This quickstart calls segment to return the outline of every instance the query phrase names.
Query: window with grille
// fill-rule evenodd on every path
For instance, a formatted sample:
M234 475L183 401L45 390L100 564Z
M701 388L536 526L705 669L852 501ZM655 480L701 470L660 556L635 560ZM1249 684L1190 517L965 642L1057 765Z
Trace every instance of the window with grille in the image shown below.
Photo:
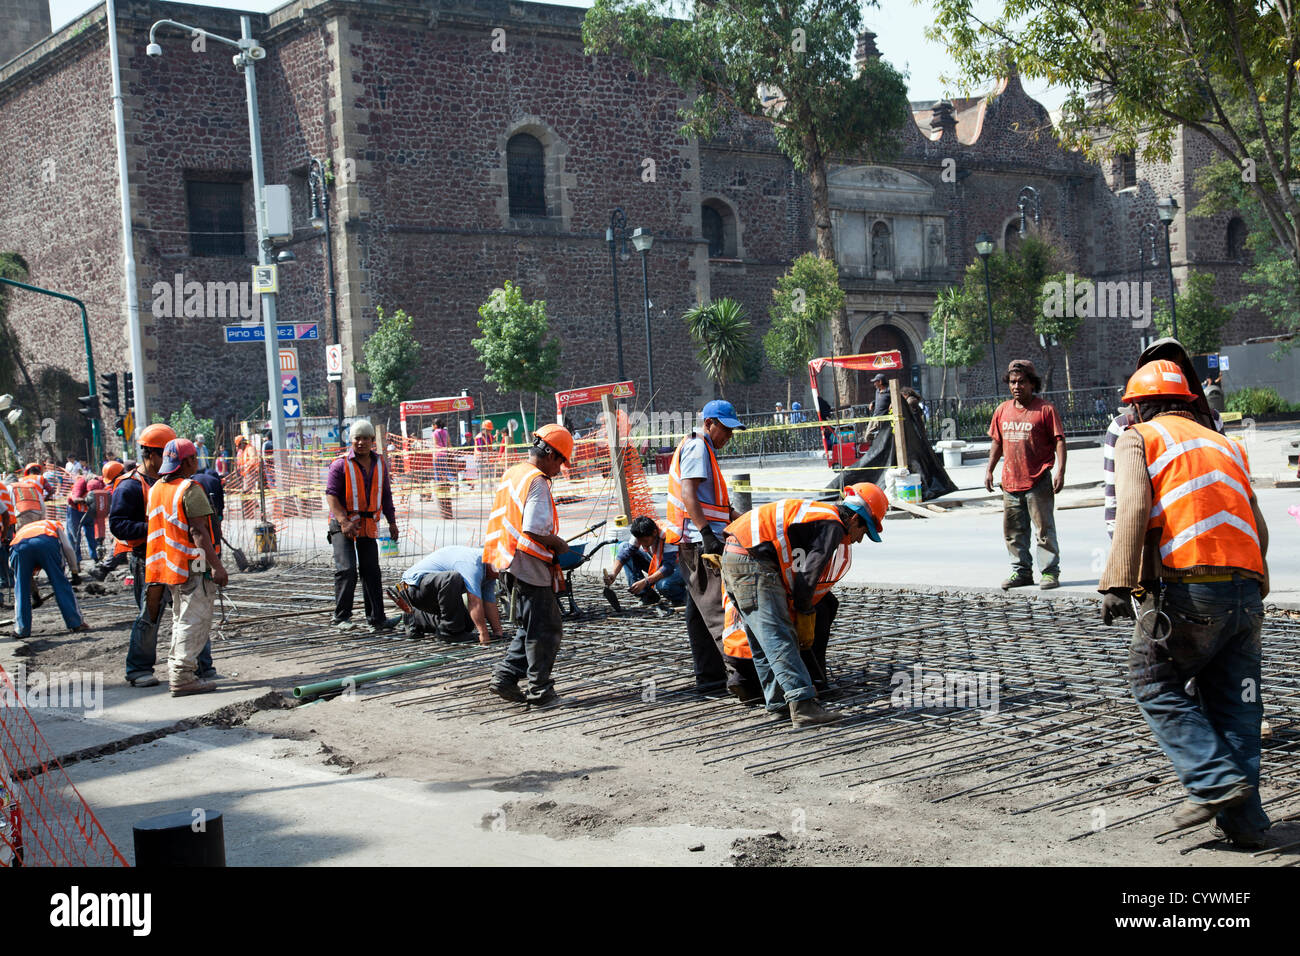
M507 144L508 183L510 215L514 217L545 217L547 213L545 186L544 150L540 141L532 135L521 133L512 137Z
M1247 256L1247 228L1243 220L1239 217L1233 217L1229 222L1227 228L1226 242L1228 258L1238 262L1244 262Z
M190 236L190 254L194 256L242 256L246 253L243 205L243 184L238 182L208 182L191 180L186 182L189 232Z

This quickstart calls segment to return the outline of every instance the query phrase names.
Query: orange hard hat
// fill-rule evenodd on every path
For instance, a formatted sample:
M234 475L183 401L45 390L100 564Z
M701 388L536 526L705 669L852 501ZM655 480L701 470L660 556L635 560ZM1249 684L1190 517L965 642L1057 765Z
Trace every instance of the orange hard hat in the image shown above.
M241 434L235 436L234 441L235 446L237 447L248 442L245 436Z
M534 439L542 441L562 457L567 465L572 456L574 445L573 435L563 426L556 424L548 424L537 430L533 435Z
M168 442L176 439L176 434L170 426L162 423L154 423L143 430L138 437L137 442L141 447L163 449Z
M482 424L482 429L486 431L490 431L494 429L494 423L490 420L484 420Z
M104 464L102 471L103 479L107 482L111 482L124 472L124 465L119 461L114 460Z
M861 516L868 526L867 533L871 540L877 542L881 540L879 535L883 528L883 519L889 508L888 499L882 490L871 482L862 482L845 487L843 504Z
M41 466L37 463L33 462L27 464L24 469L24 475L37 475L41 474Z
M1193 401L1195 397L1187 381L1185 373L1179 363L1170 360L1162 359L1142 365L1129 380L1122 401L1126 404L1151 400L1171 398Z

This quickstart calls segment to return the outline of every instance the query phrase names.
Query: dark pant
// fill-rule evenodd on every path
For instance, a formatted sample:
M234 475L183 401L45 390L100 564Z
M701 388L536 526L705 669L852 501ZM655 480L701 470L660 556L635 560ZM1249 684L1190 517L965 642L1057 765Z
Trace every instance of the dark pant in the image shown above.
M133 596L138 609L143 608L143 598L145 591L145 557L143 551L139 554L133 551L127 555L128 571L133 580Z
M469 615L465 601L466 589L462 576L454 571L427 573L416 584L409 587L408 597L415 610L407 624L411 633L433 633L440 639L446 641L468 641L475 638L477 629Z
M673 571L649 588L642 592L643 597L654 592L664 597L672 604L680 606L686 601L686 586L678 567L674 566ZM624 561L624 573L629 587L649 575L650 557L639 548L632 548Z
M378 554L378 543L375 538L361 537L351 539L341 532L336 521L331 521L329 527L331 532L335 566L335 586L336 606L332 623L351 620L353 610L355 589L358 573L361 578L366 619L372 626L381 626L386 620L383 602L381 573Z
M1022 492L1004 492L1004 536L1013 571L1023 576L1033 578L1033 558L1030 551L1031 522L1037 530L1037 554L1041 574L1059 576L1059 549L1054 520L1054 494L1052 486L1052 474L1050 470L1042 475L1029 490Z
M515 579L514 584L514 616L516 631L505 657L494 667L494 681L515 684L526 676L529 684L528 695L529 699L537 699L554 686L551 673L560 646L562 635L562 618L559 604L551 587L530 585Z
M1238 576L1226 583L1165 583L1158 614L1155 594L1147 593L1131 644L1129 660L1130 686L1147 722L1193 803L1210 803L1223 799L1245 783L1258 788L1263 708L1260 690L1264 610L1258 582ZM1270 824L1257 790L1246 804L1219 815L1219 824L1229 830L1235 827L1265 828Z
M172 588L164 586L157 617L150 617L147 606L141 605L130 634L126 663L126 678L128 682L153 675L156 662L158 633L163 615L172 602ZM197 657L197 677L208 678L217 673L212 658L210 638ZM137 581L143 584L144 577L142 569Z
M698 544L683 541L679 545L678 569L686 584L686 627L691 650L697 687L711 689L740 680L735 670L726 664L722 649L723 612L721 591L722 583L720 572L699 559L701 552Z
M74 552L79 563L82 561L81 538L84 533L87 544L87 555L92 560L98 561L98 542L94 535L95 519L87 511L68 508L68 529L69 535L74 545Z

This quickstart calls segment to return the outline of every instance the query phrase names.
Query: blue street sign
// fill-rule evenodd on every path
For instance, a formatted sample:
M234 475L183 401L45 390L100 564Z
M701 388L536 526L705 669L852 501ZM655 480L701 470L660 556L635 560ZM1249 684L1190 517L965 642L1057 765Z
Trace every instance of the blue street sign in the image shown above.
M287 376L282 382L282 393L287 396L291 394L297 395L299 391L297 376Z
M1207 363L1209 368L1219 368L1219 354L1211 354L1207 356Z
M356 395L359 402L370 402L372 399L373 392L361 392Z
M300 418L301 405L295 397L287 396L283 400L283 409L285 418Z
M277 341L312 340L319 340L319 326L314 323L277 325ZM263 326L224 326L226 344L248 342L263 342L265 339Z

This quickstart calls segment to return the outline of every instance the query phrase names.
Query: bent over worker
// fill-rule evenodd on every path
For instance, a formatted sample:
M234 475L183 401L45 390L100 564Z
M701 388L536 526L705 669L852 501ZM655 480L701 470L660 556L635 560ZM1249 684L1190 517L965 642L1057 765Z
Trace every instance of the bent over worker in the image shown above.
M1244 847L1261 848L1270 822L1258 793L1261 745L1261 637L1268 583L1266 525L1252 490L1248 464L1238 443L1195 421L1195 395L1179 363L1159 359L1140 368L1130 379L1123 402L1133 405L1138 420L1116 442L1115 471L1117 510L1113 546L1098 588L1103 594L1103 620L1134 616L1133 596L1141 602L1129 655L1129 677L1132 692L1162 750L1168 756L1189 796L1172 817L1178 829L1216 821L1212 834Z
M721 555L723 548L721 536L728 523L740 516L730 505L727 486L718 463L716 451L726 445L734 430L744 430L730 402L715 400L707 403L701 411L702 425L676 448L670 466L666 507L668 522L679 534L679 568L686 585L686 627L692 653L696 690L709 691L726 687L733 693L739 693L740 676L725 664L722 652L723 611L721 574L716 564L701 560L703 555Z
M573 435L560 425L549 424L534 433L528 461L518 463L506 471L495 495L483 553L484 563L500 572L509 571L514 580L516 631L505 657L495 666L489 690L504 700L546 707L560 703L551 675L562 637L562 619L556 593L562 576L555 559L569 550L566 542L558 534L558 514L550 489L550 481L573 454ZM526 677L529 685L526 693L517 685Z
M830 722L837 718L821 706L811 675L800 656L800 628L809 633L815 626L815 606L846 573L850 563L849 546L866 536L879 543L882 520L888 504L882 492L872 484L849 487L841 504L785 499L755 508L726 527L727 545L721 561L723 584L740 617L768 710L777 713L788 707L795 728Z
M44 570L53 590L54 596L69 631L85 631L90 629L84 621L75 595L63 569L65 561L75 581L79 572L79 561L73 550L71 540L62 524L52 519L41 519L24 524L14 535L11 543L9 558L15 601L14 636L24 640L30 637L32 609L33 575L38 568Z
M495 583L499 575L495 568L484 563L482 550L454 545L441 548L429 554L406 571L398 585L385 591L406 616L407 634L413 638L429 632L447 643L473 640L477 634L478 643L485 645L504 636L496 602Z
M335 567L335 610L331 624L345 628L355 627L351 622L357 578L361 578L366 619L375 631L391 630L399 621L385 615L378 545L378 520L381 513L387 521L391 538L396 542L398 534L387 463L374 449L376 433L372 423L362 420L353 423L350 434L351 448L332 462L327 475L326 494L331 516L326 537L332 542Z

